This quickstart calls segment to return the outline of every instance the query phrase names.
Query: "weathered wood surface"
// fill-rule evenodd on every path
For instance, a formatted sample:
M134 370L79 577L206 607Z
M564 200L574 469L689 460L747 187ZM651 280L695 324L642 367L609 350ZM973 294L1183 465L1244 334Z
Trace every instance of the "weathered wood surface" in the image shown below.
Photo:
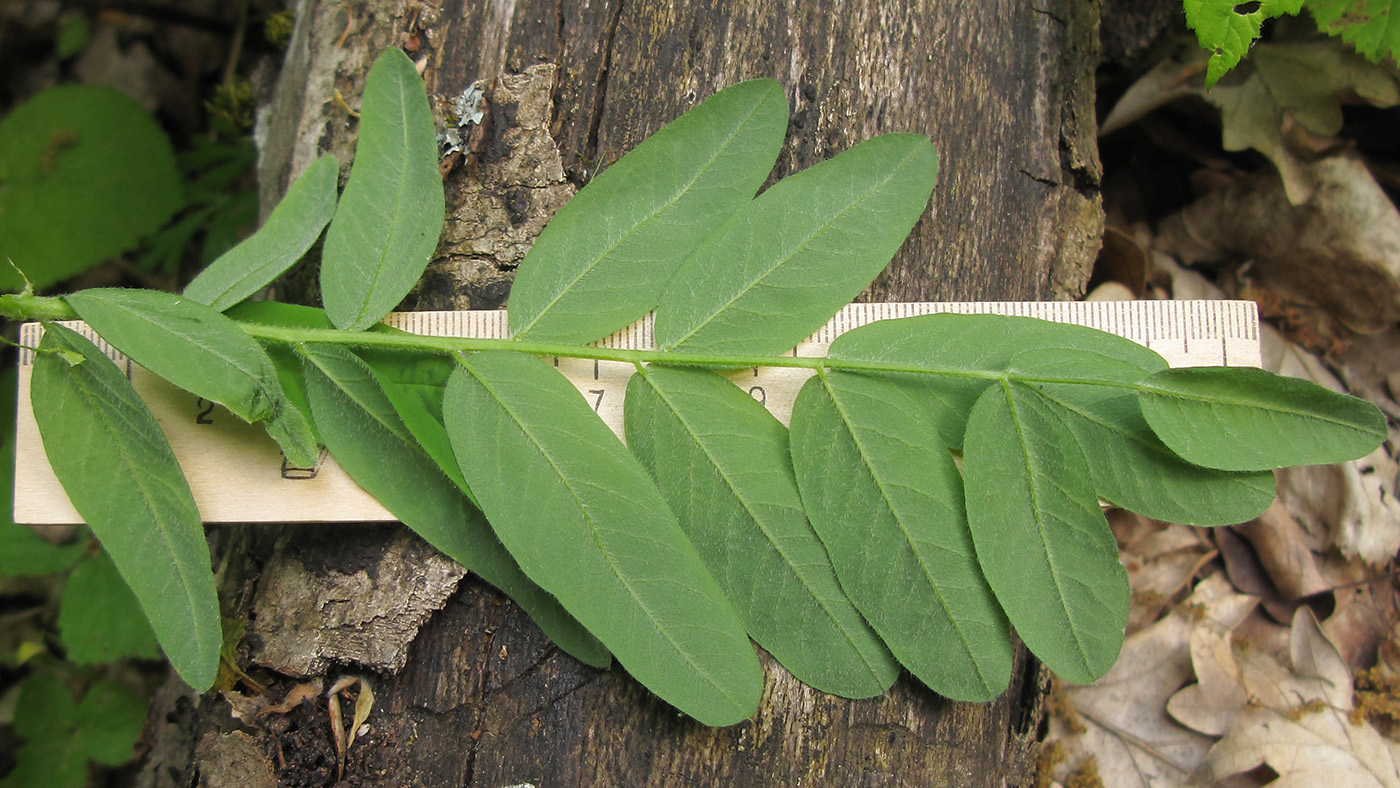
M449 229L426 283L409 301L426 308L488 308L503 304L514 267L543 222L588 175L715 90L744 78L776 77L787 90L793 119L775 176L799 170L878 133L926 133L941 151L942 170L931 208L891 266L864 296L873 300L1032 300L1073 296L1084 284L1101 232L1092 93L1098 14L1092 0L990 0L976 5L907 1L625 4L616 0L576 3L379 0L347 3L300 0L296 33L264 126L261 178L266 206L319 153L330 151L348 162L355 124L331 98L338 89L353 106L372 58L385 46L405 45L425 61L430 95L447 99L483 79L493 100L486 121L447 178ZM680 716L621 673L589 670L552 648L515 606L473 578L413 592L417 601L452 594L409 643L406 667L396 673L373 656L386 650L327 642L318 625L347 630L345 641L408 636L375 630L380 616L337 591L404 576L383 563L415 559L394 526L312 526L277 535L232 527L215 533L227 612L252 619L241 656L289 672L296 666L275 656L304 637L305 665L335 659L327 674L368 673L377 697L368 732L349 751L344 784L374 786L765 786L1028 785L1032 779L1046 681L1042 671L1022 654L1008 694L988 705L950 703L904 677L886 697L852 703L799 685L769 660L764 704L752 721L709 730ZM325 702L244 724L231 717L229 700L208 695L195 705L173 693L153 716L154 753L141 779L146 785L322 785L336 779ZM313 590L299 614L268 598L298 563ZM276 564L277 585L259 575Z

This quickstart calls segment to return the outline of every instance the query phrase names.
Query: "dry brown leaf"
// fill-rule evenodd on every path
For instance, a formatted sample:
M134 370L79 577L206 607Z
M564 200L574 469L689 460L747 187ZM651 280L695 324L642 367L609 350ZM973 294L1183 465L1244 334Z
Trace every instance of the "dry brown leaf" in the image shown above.
M1199 583L1189 600L1156 623L1127 638L1118 660L1108 674L1094 684L1065 689L1065 699L1085 725L1082 733L1074 733L1064 714L1052 717L1049 739L1060 741L1066 752L1066 761L1051 771L1056 780L1065 781L1071 768L1094 756L1104 785L1126 787L1183 785L1201 766L1210 743L1209 738L1176 724L1165 712L1166 701L1191 675L1189 633L1202 621L1215 621L1227 629L1244 617L1255 604L1255 599L1235 593L1218 572Z
M1324 635L1310 609L1301 606L1295 614L1290 633L1290 670L1263 654L1237 655L1240 679L1249 699L1225 737L1211 748L1208 758L1213 773L1221 778L1267 765L1281 776L1271 784L1280 788L1354 788L1361 786L1400 788L1400 744L1385 740L1370 724L1355 724L1348 718L1352 707L1352 674L1338 650Z
M1131 634L1156 621L1165 609L1176 603L1187 591L1194 575L1214 553L1199 529L1156 521L1121 509L1110 509L1107 514L1120 548L1120 555L1128 573L1132 595L1127 632Z
M319 680L313 680L296 685L291 689L280 703L267 706L257 713L258 717L270 713L286 714L305 701L316 697L321 692L322 684Z
M1234 526L1234 531L1249 541L1253 547L1261 565L1284 600L1295 602L1309 596L1330 590L1331 586L1323 578L1319 568L1319 559L1308 547L1303 537L1302 529L1283 504L1276 500L1262 515L1249 523Z

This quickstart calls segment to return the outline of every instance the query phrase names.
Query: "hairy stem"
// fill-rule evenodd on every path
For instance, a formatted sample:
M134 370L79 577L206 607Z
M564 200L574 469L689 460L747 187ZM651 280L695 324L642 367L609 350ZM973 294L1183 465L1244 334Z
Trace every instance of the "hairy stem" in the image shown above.
M958 377L998 381L1013 380L1034 383L1064 383L1140 389L1141 385L1037 375L1031 376L1008 372L852 359L782 355L698 353L647 349L623 349L514 339L432 336L398 332L358 331L294 327L238 322L244 332L259 340L293 344L311 343L356 347L373 347L449 354L486 351L508 351L543 357L579 358L621 362L636 365L651 363L719 369L739 369L752 367L809 369L821 373L832 370ZM80 318L61 297L45 297L28 294L0 294L0 317L21 320L75 320Z

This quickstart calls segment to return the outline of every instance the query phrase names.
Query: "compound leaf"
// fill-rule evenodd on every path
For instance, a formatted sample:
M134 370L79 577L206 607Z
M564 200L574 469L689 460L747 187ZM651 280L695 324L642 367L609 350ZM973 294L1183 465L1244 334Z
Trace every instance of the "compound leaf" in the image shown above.
M500 538L530 577L551 593L612 651L622 665L652 692L706 725L728 725L744 720L756 710L762 688L762 671L739 618L689 542L645 470L606 427L567 379L539 360L499 350L461 357L447 388L444 405L447 428L463 473Z
M780 353L791 349L855 296L888 264L926 207L937 176L938 157L927 137L910 134L889 134L874 138L777 183L715 230L685 262L662 294L655 323L656 344L660 348L703 352Z
M710 371L655 367L640 371L629 380L624 410L628 445L650 473L700 555L738 611L752 637L799 680L822 691L855 699L884 693L898 677L898 665L841 589L827 553L805 516L789 456L787 431L759 402L731 382Z
M603 668L611 661L605 648L560 607L557 601L525 577L481 515L457 486L418 445L401 421L365 362L341 347L304 345L296 347L305 364L307 389L313 412L329 451L345 471L399 519L440 551L511 596L556 644L585 663Z
M367 77L363 95L356 155L338 208L326 233L320 279L322 295L327 314L338 329L366 330L397 306L421 277L436 248L444 223L445 199L438 167L436 136L422 78L404 51L392 47L379 57Z
M926 414L927 404L890 379L867 375L832 373L807 381L794 404L792 419L792 455L802 497L814 527L827 547L843 588L900 662L936 693L962 701L988 701L1001 693L1009 682L1013 653L1008 624L980 573L965 519L961 481L950 453L942 446Z
M1362 400L1331 391L1308 381L1276 375L1256 368L1189 368L1162 371L1145 380L1141 397L1142 412L1152 429L1170 449L1187 461L1210 468L1238 471L1262 470L1297 465L1338 463L1365 456L1389 436L1385 419L1373 405Z
M770 79L742 82L718 92L646 140L592 180L555 215L522 262L510 294L509 319L514 335L540 341L587 342L602 338L643 316L655 306L664 286L687 256L712 230L752 198L772 168L787 127L787 101L780 86Z
M1094 681L1112 666L1121 648L1128 612L1129 588L1116 543L1095 495L1087 460L1074 437L1050 404L1032 388L1014 380L990 387L978 398L968 421L964 450L964 472L969 525L982 571L1014 628L1032 652L1060 677L1075 684Z
M261 290L286 271L310 249L335 212L339 163L332 155L319 158L295 181L258 231L216 259L188 284L183 292L185 296L223 312Z
M1096 492L1110 502L1151 518L1196 525L1224 525L1248 521L1258 516L1275 498L1274 474L1266 471L1234 473L1203 468L1183 461L1162 443L1144 419L1132 386L1168 366L1160 357L1148 365L1073 349L1049 348L1022 352L1008 366L1013 375L1079 381L1075 383L1035 383L1038 392L1058 410L1059 416L1075 435L1088 460Z
M119 369L90 342L71 330L55 324L48 326L40 348L81 354L83 361L73 366L54 352L39 353L34 365L31 387L32 406L48 459L74 506L100 540L139 601L161 645L180 677L198 690L210 688L216 675L221 638L220 614L202 521L187 483L158 424Z
M288 406L273 364L265 351L230 319L210 307L184 297L156 291L128 289L91 289L66 296L69 305L103 338L139 364L173 384L200 397L220 404L248 423L266 421L269 434L278 442L290 463L301 466L315 465L316 443L302 412Z

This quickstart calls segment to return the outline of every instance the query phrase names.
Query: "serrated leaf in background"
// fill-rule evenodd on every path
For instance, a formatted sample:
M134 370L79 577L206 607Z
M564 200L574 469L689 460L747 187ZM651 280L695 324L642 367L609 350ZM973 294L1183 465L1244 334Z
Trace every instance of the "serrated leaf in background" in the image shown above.
M898 676L899 666L841 589L827 553L806 519L789 456L787 431L758 401L728 380L708 370L649 367L629 380L624 408L628 445L651 475L697 550L742 618L751 636L800 681L822 691L856 699L886 692Z
M448 385L444 406L447 428L463 473L498 535L527 574L549 592L607 646L634 677L667 702L706 725L729 725L753 715L762 691L762 670L739 618L700 559L645 470L595 414L569 381L543 361L507 352L488 352L462 357Z
M1031 387L1012 381L987 388L974 407L968 423L964 449L964 473L969 524L982 570L1018 635L1044 664L1067 682L1089 683L1103 675L1113 664L1122 645L1128 610L1129 587L1114 539L1093 489L1088 463L1073 436L1054 408Z
M15 709L15 733L24 740L15 753L15 768L0 783L0 788L80 788L88 784L88 760L111 766L120 766L131 760L144 723L147 704L143 698L115 681L101 681L91 686L80 702L76 702L60 678L47 674L38 674L24 680Z
M0 124L0 255L0 262L10 258L41 289L89 268L128 249L162 225L181 206L181 182L169 141L156 122L128 97L109 87L72 85L45 90L14 109ZM0 290L19 290L24 283L17 272L6 263L0 269Z
M417 444L378 385L367 364L347 350L333 346L302 345L297 352L304 358L307 389L314 416L329 451L348 474L400 520L434 547L515 599L557 645L586 664L602 667L610 662L606 649L559 606L555 600L524 576L484 519L456 485Z
M1187 24L1195 33L1201 47L1212 53L1207 68L1206 87L1211 88L1226 73L1235 67L1258 38L1264 20L1284 15L1298 14L1305 0L1263 0L1253 3L1240 3L1235 0L1182 0Z
M322 156L315 161L291 186L259 230L214 261L189 283L182 292L186 296L222 312L261 290L286 271L310 249L335 213L339 164L333 156Z
M1388 437L1387 421L1373 405L1357 398L1333 392L1311 382L1278 376L1255 368L1188 368L1161 371L1143 382L1140 400L1143 414L1151 428L1171 450L1189 462L1220 470L1252 471L1299 465L1338 463L1366 456Z
M1400 14L1396 14L1396 0L1307 0L1307 7L1315 19L1320 30L1334 36L1338 35L1370 60L1378 61L1388 56L1400 61Z
M83 361L73 366L53 352L40 352L34 364L31 393L34 414L50 462L74 506L100 540L139 601L171 664L185 681L202 692L211 685L216 675L221 637L218 603L202 521L183 475L158 424L118 368L89 341L57 324L49 326L40 348L80 353Z
M435 251L444 223L445 199L438 167L436 136L423 82L406 53L393 47L379 56L367 77L362 100L355 159L335 216L326 232L320 276L321 292L328 317L340 329L365 330L395 308L420 278Z
M104 553L86 558L74 567L65 584L57 623L67 659L78 664L112 662L128 656L146 659L159 659L155 636L142 612L138 601L123 580L109 557Z
M1002 693L1009 682L1013 653L1008 625L979 570L964 512L961 480L950 453L938 440L926 414L930 401L889 378L858 374L831 373L807 381L794 404L792 420L792 455L802 498L815 529L826 546L843 588L900 662L935 692L958 701L989 701Z
M307 468L315 463L316 445L302 412L288 406L272 363L266 352L228 317L209 307L182 296L150 290L107 288L81 291L65 297L70 306L105 340L154 374L197 396L220 404L248 423L265 422L270 435L278 442L290 463Z
M1234 473L1207 469L1183 461L1162 443L1143 418L1135 393L1118 386L1137 384L1150 375L1167 368L1166 362L1148 351L1142 360L1125 361L1090 352L1070 349L1042 349L1023 352L1011 360L1009 370L1015 375L1086 381L1082 383L1036 383L1041 395L1058 409L1059 416L1075 435L1089 463L1096 492L1111 503L1155 519L1198 525L1227 525L1249 521L1265 510L1274 499L1275 477L1268 471ZM1114 386L1087 385L1092 381L1104 381Z
M522 262L511 290L508 311L513 335L531 340L581 343L597 340L632 323L656 306L663 288L692 250L725 219L750 201L773 167L787 129L787 102L779 83L765 79L743 82L720 91L651 136L596 177L556 213Z
M727 353L781 353L793 348L853 298L885 268L927 206L938 172L938 156L928 138L912 134L887 134L869 140L775 184L713 232L688 259L666 287L656 311L655 336L659 349Z

